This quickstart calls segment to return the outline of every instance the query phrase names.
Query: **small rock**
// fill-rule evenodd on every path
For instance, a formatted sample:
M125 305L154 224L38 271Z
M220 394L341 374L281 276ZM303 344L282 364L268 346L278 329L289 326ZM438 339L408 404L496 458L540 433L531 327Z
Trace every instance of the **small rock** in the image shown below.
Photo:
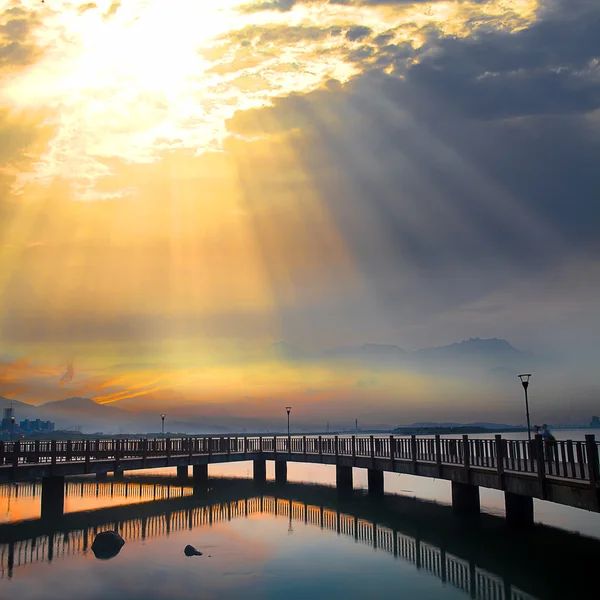
M112 558L118 554L125 543L122 537L116 531L103 531L97 535L91 547L92 550L96 558L106 560Z
M194 547L190 545L187 545L184 549L184 553L187 557L196 556L202 556L203 553L199 551Z

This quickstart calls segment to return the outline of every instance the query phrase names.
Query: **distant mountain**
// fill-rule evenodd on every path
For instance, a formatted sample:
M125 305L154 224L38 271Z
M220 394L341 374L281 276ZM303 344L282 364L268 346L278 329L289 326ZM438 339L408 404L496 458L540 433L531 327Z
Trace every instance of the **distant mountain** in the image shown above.
M128 430L135 425L137 420L135 414L110 405L96 403L89 398L73 397L65 399L46 403L39 407L49 418L57 423L57 428L74 429L79 427L84 431L96 431L117 432L124 428Z
M413 353L416 356L422 358L449 358L478 356L482 357L503 358L524 358L532 355L514 348L507 340L496 338L483 339L479 338L470 338L470 339L444 346L421 349Z
M519 428L519 426L489 422L460 423L452 422L418 422L406 427L424 428L439 427L447 428L452 427L475 427L489 429L504 429Z

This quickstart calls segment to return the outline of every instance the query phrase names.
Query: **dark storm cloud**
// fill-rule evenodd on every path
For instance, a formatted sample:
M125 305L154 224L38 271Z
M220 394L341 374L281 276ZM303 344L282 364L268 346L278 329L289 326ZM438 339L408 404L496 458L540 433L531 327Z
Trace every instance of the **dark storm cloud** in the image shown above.
M359 40L369 36L372 32L371 28L364 26L359 25L351 28L346 32L345 36L348 40L353 41Z
M389 306L401 307L403 315L440 311L492 292L529 270L548 270L574 254L600 255L599 238L600 208L595 200L600 184L600 120L590 112L600 107L600 3L583 1L546 3L537 21L527 29L512 33L490 31L467 38L441 37L432 31L424 45L416 51L407 46L384 45L378 53L364 52L368 70L343 87L335 84L305 96L295 95L277 101L273 107L234 116L229 129L244 134L291 130L304 132L291 137L295 155L320 191L322 199L369 282ZM394 66L393 76L382 74L381 68Z

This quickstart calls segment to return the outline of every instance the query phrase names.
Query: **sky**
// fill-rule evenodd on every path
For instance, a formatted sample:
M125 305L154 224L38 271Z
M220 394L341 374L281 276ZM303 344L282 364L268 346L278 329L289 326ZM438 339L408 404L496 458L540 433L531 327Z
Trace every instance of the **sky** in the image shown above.
M473 418L522 419L518 384L472 383L464 372L427 375L407 368L369 368L325 361L320 354L329 349L371 343L394 344L409 351L475 337L508 339L516 348L562 361L539 379L545 413L558 419L590 414L600 395L594 371L600 327L600 169L600 4L595 0L476 0L466 1L356 0L140 0L79 3L56 0L0 0L0 395L36 404L79 395L134 410L220 410L261 417L291 402L311 421L344 411L383 420ZM272 349L279 341L308 353L309 360L286 360Z

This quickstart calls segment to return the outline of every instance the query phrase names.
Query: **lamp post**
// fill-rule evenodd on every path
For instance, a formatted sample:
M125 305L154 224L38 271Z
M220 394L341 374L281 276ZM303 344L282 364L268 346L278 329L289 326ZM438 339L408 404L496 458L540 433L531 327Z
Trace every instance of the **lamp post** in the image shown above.
M290 418L291 406L287 406L285 407L287 414L287 428L288 438L290 435Z
M164 435L164 427L166 414L161 414L162 426L162 435Z
M15 419L15 415L11 416L11 441L15 440L14 439L14 433Z
M522 374L518 375L521 381L525 394L525 400L527 421L528 437L529 441L531 441L531 431L529 410L528 401L528 391L529 379L531 376L531 374Z

